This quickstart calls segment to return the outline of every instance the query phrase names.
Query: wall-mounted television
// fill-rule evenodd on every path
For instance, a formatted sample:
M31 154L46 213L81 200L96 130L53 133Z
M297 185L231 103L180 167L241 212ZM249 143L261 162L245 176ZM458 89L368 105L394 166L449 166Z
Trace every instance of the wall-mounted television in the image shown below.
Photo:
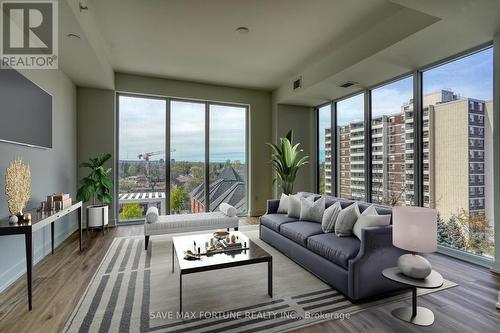
M0 69L0 141L42 148L52 148L52 96L37 85L15 70L13 69Z

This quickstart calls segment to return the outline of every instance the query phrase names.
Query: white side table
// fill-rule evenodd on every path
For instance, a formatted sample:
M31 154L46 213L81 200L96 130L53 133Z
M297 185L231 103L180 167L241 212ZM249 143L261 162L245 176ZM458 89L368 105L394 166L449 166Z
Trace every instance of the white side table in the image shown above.
M416 279L408 277L401 273L398 267L393 267L382 270L383 276L391 280L412 287L412 307L404 307L398 308L392 311L392 314L399 319L421 326L429 326L433 324L434 320L434 315L432 311L424 307L417 306L417 294L416 292L417 288L430 289L437 289L443 285L443 279L440 273L433 270L429 276L425 279Z

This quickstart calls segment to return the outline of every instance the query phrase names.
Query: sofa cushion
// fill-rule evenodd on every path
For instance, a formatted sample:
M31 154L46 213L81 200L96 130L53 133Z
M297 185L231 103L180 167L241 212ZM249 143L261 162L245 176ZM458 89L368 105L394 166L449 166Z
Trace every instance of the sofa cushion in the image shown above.
M358 204L353 204L341 210L339 214L335 223L335 234L338 236L351 236L353 227L358 217L356 211L356 205Z
M323 232L327 233L336 231L335 230L335 225L338 215L341 211L341 207L339 202L336 202L336 203L332 205L328 208L325 211L323 215L322 224L322 228Z
M297 220L296 218L291 218L289 217L285 214L267 214L260 217L260 223L265 226L277 232L281 231L280 230L280 226L285 223L294 222L298 221Z
M305 222L299 221L301 222L293 222L280 225L280 234L288 238L305 247L307 243L307 238L311 236L323 233L321 228L321 224L313 222Z
M308 238L307 243L307 248L317 254L346 269L348 269L348 260L353 258L358 254L360 247L360 242L358 238L352 236L348 237L339 237L332 233L323 234L315 235Z
M277 208L277 213L282 214L286 214L288 213L289 201L289 196L283 193L282 192L281 197L279 203L278 210Z

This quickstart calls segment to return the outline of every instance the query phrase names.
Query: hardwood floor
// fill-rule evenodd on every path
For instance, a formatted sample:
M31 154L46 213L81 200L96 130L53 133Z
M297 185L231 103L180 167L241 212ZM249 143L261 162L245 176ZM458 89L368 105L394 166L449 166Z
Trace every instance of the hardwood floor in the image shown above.
M66 321L76 305L113 239L117 237L142 234L142 226L123 226L110 229L104 236L98 232L89 232L89 238L84 243L85 249L81 254L78 250L78 234L75 233L56 249L55 254L48 256L35 266L34 272L33 310L29 313L27 306L26 277L22 277L0 295L0 332L61 332ZM432 327L419 327L410 325L392 317L391 311L405 302L409 307L410 301L390 304L362 312L352 316L347 320L330 321L294 331L303 333L332 332L498 332L500 328L500 311L495 308L497 293L500 289L500 277L494 275L484 268L437 254L429 256L435 269L442 273L443 277L459 284L460 286L418 298L419 304L430 308L435 312L436 320ZM243 222L251 224L258 223L258 219L250 218Z

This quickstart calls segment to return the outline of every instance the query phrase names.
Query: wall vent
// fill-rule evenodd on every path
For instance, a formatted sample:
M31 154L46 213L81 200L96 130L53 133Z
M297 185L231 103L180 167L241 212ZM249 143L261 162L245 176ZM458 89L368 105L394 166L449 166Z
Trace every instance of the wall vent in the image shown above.
M351 87L351 86L359 84L358 82L352 81L348 81L340 85L339 86L339 87L346 88Z
M302 87L302 78L301 76L299 77L295 80L293 82L293 90L294 90L298 89Z

